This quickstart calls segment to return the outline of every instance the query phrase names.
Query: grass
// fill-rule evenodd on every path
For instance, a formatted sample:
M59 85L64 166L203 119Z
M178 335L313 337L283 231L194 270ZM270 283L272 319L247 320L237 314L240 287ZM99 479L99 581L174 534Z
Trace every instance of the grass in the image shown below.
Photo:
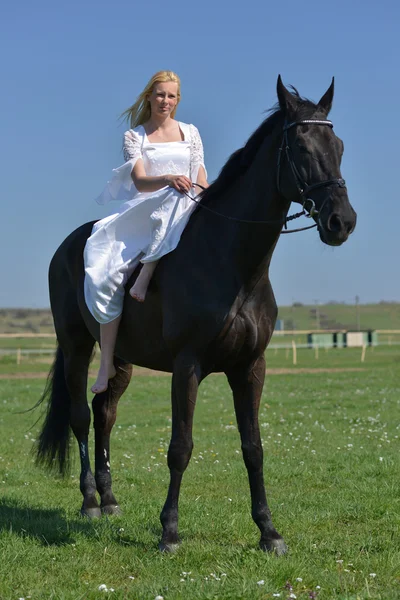
M258 531L249 514L250 498L230 394L224 376L211 376L200 386L194 432L195 449L183 483L180 508L180 530L183 543L176 555L162 555L156 550L161 530L158 517L167 492L168 477L166 455L171 428L169 398L170 377L136 376L122 400L112 438L112 467L115 493L124 511L122 516L90 522L78 518L80 503L78 459L68 479L60 480L33 467L31 451L38 429L36 413L16 414L34 404L42 392L44 380L0 380L0 414L2 433L0 440L0 599L5 600L31 597L35 599L153 599L160 594L166 599L264 599L297 597L323 600L396 599L400 597L399 405L400 401L399 348L376 348L367 354L366 362L360 365L358 349L321 351L317 367L364 368L359 371L301 373L300 368L316 367L313 351L299 351L298 370L289 375L273 375L267 379L259 413L265 456L265 475L268 497L275 524L289 546L289 554L283 558L266 555L257 549ZM276 368L290 366L291 356L267 351L268 366ZM115 592L98 591L102 583Z
M275 348L267 349L267 369L272 370L276 369L289 368L295 372L304 369L324 369L337 368L368 369L379 366L384 366L390 364L400 364L400 345L370 347L366 348L365 362L361 363L362 348L330 349L319 349L317 358L315 350L304 348L297 349L297 364L293 366L293 353L291 348ZM47 373L53 360L53 354L46 354L22 355L20 364L17 364L17 358L15 354L6 354L0 357L0 376L11 375L23 375L27 373ZM95 372L99 365L99 353L97 353L91 367L91 373Z

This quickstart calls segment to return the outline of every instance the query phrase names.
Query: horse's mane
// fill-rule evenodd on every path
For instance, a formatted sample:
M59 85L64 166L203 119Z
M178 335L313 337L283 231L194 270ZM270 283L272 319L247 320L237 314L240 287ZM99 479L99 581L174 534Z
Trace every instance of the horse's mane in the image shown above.
M229 187L242 175L246 172L254 159L265 137L271 134L277 124L283 115L282 111L278 103L267 111L269 115L250 137L245 145L233 153L221 170L217 178L201 195L201 203L205 205ZM290 86L293 95L296 100L296 110L293 119L300 120L309 118L314 114L318 107L315 103L308 99L302 98L296 88Z

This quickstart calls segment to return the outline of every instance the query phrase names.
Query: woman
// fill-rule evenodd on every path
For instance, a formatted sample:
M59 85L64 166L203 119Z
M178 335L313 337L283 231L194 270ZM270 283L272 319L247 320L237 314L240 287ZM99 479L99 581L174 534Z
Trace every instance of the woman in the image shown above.
M131 129L124 134L124 152L125 164L114 170L114 175L97 201L102 204L112 200L125 200L118 212L96 223L85 247L85 299L90 312L100 324L101 364L95 384L91 388L93 393L101 393L107 389L109 379L115 375L113 360L115 343L122 311L126 281L140 262L144 264L130 294L136 301L143 302L153 273L159 259L176 248L183 230L195 205L185 194L191 190L193 182L208 188L201 138L195 126L178 122L174 118L180 99L180 81L178 76L170 71L160 71L153 76L133 106L122 114L130 121Z

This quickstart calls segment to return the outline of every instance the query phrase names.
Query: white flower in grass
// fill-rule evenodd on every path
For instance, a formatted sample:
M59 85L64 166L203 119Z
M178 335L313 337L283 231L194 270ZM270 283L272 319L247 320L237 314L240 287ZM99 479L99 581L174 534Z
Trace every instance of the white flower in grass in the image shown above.
M376 573L371 573L368 575L372 578L375 578L376 577Z
M164 597L160 595L157 595L154 600L164 600Z
M288 597L292 599L296 599L297 597L294 593L290 593Z
M261 585L260 586L265 584L265 581L263 580L261 580L257 582L257 585Z
M299 577L297 578L296 579L297 582L301 582L304 580L300 577Z
M316 588L318 590L322 589L321 588L321 586L317 585Z
M101 584L98 588L99 591L108 591L108 589L106 585L105 584Z
M281 593L273 593L273 597L280 597L281 595Z

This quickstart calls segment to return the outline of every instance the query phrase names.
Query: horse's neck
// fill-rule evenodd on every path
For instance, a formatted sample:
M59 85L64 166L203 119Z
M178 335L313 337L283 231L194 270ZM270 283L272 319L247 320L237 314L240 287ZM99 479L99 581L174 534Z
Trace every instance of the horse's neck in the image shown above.
M214 230L210 235L219 237L222 246L221 251L228 254L231 259L231 266L235 276L240 276L244 284L252 285L263 273L267 273L274 248L279 238L282 223L289 209L289 204L284 202L278 193L276 186L277 152L277 146L279 135L272 136L266 139L246 172L228 192L215 199L210 207L224 214L240 219L254 221L252 224L235 222L216 217L208 219Z

